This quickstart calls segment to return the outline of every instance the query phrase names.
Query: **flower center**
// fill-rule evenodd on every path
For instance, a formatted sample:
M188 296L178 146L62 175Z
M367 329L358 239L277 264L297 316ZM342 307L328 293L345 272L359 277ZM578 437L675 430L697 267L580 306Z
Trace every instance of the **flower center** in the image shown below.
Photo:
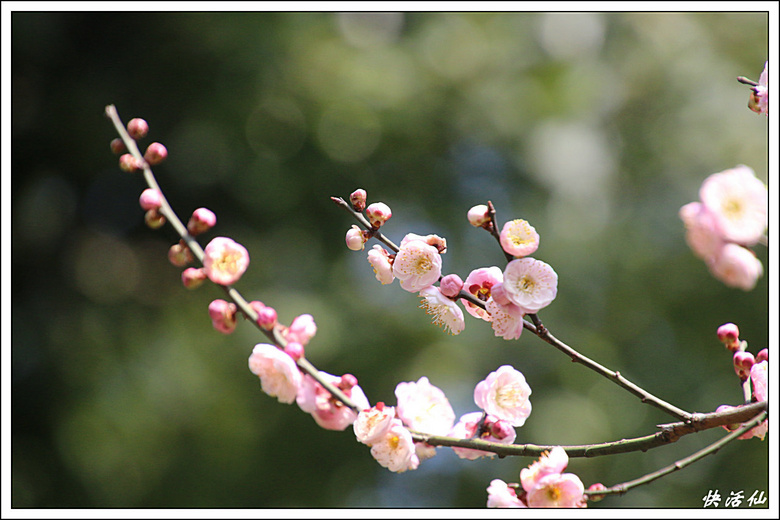
M222 271L235 272L237 269L237 262L241 256L235 252L225 252L220 258L217 263L218 270Z
M496 403L503 408L515 408L522 404L523 396L518 384L510 384L499 388L496 393Z
M430 270L432 264L429 258L425 257L422 257L417 260L414 267L414 271L419 275L424 274Z
M523 277L518 281L516 285L519 291L527 293L531 293L533 290L536 284L533 278L532 278L527 275L523 275Z

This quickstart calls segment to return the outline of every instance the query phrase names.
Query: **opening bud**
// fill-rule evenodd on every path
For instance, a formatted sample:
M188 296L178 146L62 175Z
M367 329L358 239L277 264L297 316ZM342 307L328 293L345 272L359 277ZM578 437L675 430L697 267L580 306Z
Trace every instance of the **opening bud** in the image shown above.
M211 302L208 309L214 328L220 332L227 334L232 333L236 327L236 315L237 309L236 305L221 299L218 299Z
M263 329L268 331L273 330L277 323L278 322L277 313L274 308L266 306L262 309L258 310L258 317L257 322L259 326Z
M739 328L733 323L727 323L720 326L717 330L717 335L719 339L726 347L729 351L735 352L739 350Z
M148 132L149 128L148 123L144 119L138 118L134 118L129 121L127 125L127 130L130 135L134 140L138 140L146 136Z
M192 236L196 236L212 228L216 223L216 215L210 210L206 208L198 208L193 213L188 222L187 227L188 231Z
M169 248L168 257L171 264L177 267L184 267L192 263L194 260L192 253L188 247L180 241L180 242L173 245Z
M366 209L366 215L372 226L376 229L383 225L392 215L390 208L385 204L381 202L377 202L369 205Z
M189 267L182 272L182 282L185 288L190 289L194 289L200 286L207 278L205 272L200 268Z
M146 225L152 229L157 229L161 227L165 224L166 220L164 216L156 209L151 209L146 212L144 220Z
M131 154L126 153L121 155L119 159L119 166L122 171L129 172L133 172L142 168L138 160Z
M361 229L357 225L352 225L350 229L347 231L345 239L347 246L350 250L356 251L360 251L364 249L364 246L367 240Z
M167 158L168 153L166 147L160 143L154 142L148 146L144 155L144 159L151 165L155 165L160 163Z
M350 201L354 210L358 212L362 212L366 206L366 199L367 195L365 190L361 189L356 189L350 196Z
M751 369L755 362L754 354L744 351L737 351L733 357L733 363L735 371L741 381L745 381L750 375Z
M467 216L469 222L472 226L477 227L481 227L490 222L489 210L487 205L475 205L468 211Z
M283 351L288 354L293 360L297 361L304 356L304 347L300 343L294 342L288 342Z
M759 363L763 361L768 361L768 349L764 348L756 354L755 359L755 363Z

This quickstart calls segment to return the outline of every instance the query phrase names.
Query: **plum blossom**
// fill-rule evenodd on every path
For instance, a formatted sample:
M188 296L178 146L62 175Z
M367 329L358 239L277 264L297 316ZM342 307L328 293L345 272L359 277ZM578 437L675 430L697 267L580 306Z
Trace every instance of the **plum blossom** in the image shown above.
M551 474L559 474L564 471L568 463L568 455L562 447L556 447L551 450L544 452L537 461L533 462L530 466L522 469L520 473L521 484L526 491L533 489L541 478Z
M249 369L260 378L263 391L271 397L276 397L280 403L289 404L295 401L303 379L300 371L293 359L274 345L261 343L255 346L248 360Z
M372 249L368 252L368 260L374 271L377 280L381 282L384 285L392 283L394 279L393 268L389 253L379 245L374 245Z
M514 259L508 263L504 271L504 280L502 285L508 299L526 313L535 313L550 304L556 296L558 278L556 272L547 263L531 258Z
M384 224L392 215L391 209L385 203L377 202L369 205L366 209L366 215L373 228L378 228Z
M686 232L685 239L691 249L696 256L705 261L708 261L715 256L724 244L724 242L717 229L714 217L701 202L690 202L679 209L679 215L685 226Z
M476 438L482 440L507 444L512 444L516 437L516 432L510 424L491 415L480 412L471 412L462 416L446 436L463 439L469 439ZM476 449L457 447L452 447L453 451L461 458L469 460L475 460L482 457L494 457L496 453Z
M522 219L516 219L505 223L500 234L500 244L505 252L515 257L525 257L535 252L539 245L540 238L534 227L526 221Z
M304 346L308 344L312 337L316 334L317 328L313 318L310 314L303 314L296 317L291 324L282 334L287 341L299 343Z
M492 297L486 302L486 310L489 314L491 318L491 323L495 336L504 338L506 340L513 340L519 338L524 328L524 322L523 318L525 314L521 308L510 302L505 305L498 304Z
M449 333L455 335L459 334L465 327L465 325L463 313L455 301L443 295L438 287L430 286L420 290L419 295L423 298L420 305L426 312L433 317L433 323L443 328Z
M203 267L209 279L213 282L220 285L231 285L238 281L246 270L249 264L249 256L247 250L241 245L229 238L225 237L216 237L209 242L204 250Z
M754 364L751 368L750 373L750 377L753 389L753 397L757 402L766 401L768 397L767 386L767 377L768 361L764 360Z
M296 398L297 405L305 412L311 414L319 426L325 429L334 430L343 430L353 423L357 416L355 412L337 399L326 389L307 373L304 377ZM363 391L357 384L356 378L348 373L340 377L321 371L318 374L329 383L337 387L352 400L359 409L366 409L370 407L368 400Z
M438 249L422 240L416 239L409 240L405 238L401 245L393 263L393 275L399 279L402 288L410 292L417 292L431 285L439 279L442 263Z
M408 233L402 240L400 246L402 248L408 243L412 241L419 240L431 246L435 247L440 254L446 253L447 248L446 239L442 238L435 234L429 234L424 236L413 233Z
M529 507L552 507L561 508L584 507L584 486L581 481L576 475L569 473L563 473L568 463L568 456L563 448L555 447L550 451L543 454L540 459L521 471L520 475L522 487L527 493L526 500Z
M495 266L480 268L471 271L464 282L463 290L468 292L481 301L487 302L491 295L491 289L495 286L500 285L503 281L503 274L501 269ZM488 321L492 321L491 315L484 309L466 300L463 300L466 311L473 316Z
M395 408L388 406L381 402L375 406L361 411L353 424L353 429L358 441L369 446L375 441L384 437L385 433L389 430L395 417Z
M749 249L733 243L727 243L719 251L708 263L708 267L712 275L729 287L737 288L747 291L752 290L763 273L763 265Z
M700 200L707 211L711 213L715 228L724 241L731 242L747 246L756 244L763 237L767 224L767 210L768 198L766 185L756 177L754 172L749 166L739 165L734 168L713 174L706 178L699 191Z
M495 371L490 373L487 378L476 385L474 393L474 400L477 406L498 419L506 421L513 426L518 427L524 424L532 409L529 399L531 393L531 389L522 373L518 371L509 365L503 365Z
M507 483L500 479L493 479L487 489L488 496L487 503L487 508L523 508L527 507L522 501L518 499L517 495L514 489L508 486Z
M754 85L751 90L751 95L747 106L756 113L768 116L768 62L766 62L757 84L750 82Z
M391 424L382 437L373 440L371 448L371 453L378 463L391 471L400 473L409 470L416 469L419 465L419 459L415 452L415 445L410 432L404 426L398 418L391 420Z
M431 384L427 377L423 376L416 382L401 382L394 388L397 401L396 411L399 418L412 429L428 434L445 435L451 428L455 419L455 414L447 398L441 389Z
M741 440L746 440L757 436L759 439L763 440L768 430L768 419L757 426L751 429L738 437ZM722 426L728 431L734 431L745 425L743 424L730 424ZM737 407L727 405L722 405L716 408L716 412L722 412L731 410Z

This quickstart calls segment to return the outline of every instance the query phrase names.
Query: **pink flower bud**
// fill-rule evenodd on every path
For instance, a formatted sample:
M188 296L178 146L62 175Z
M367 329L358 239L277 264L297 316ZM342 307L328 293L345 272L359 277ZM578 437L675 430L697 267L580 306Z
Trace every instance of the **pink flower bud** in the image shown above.
M294 342L288 342L283 351L288 354L293 360L297 361L304 356L304 347L300 343Z
M208 309L214 328L219 331L225 334L230 334L236 329L236 313L237 309L236 305L221 299L218 299L211 302Z
M200 286L207 278L205 272L200 268L189 267L182 272L182 282L185 288L190 289L194 289Z
M511 436L514 441L515 435L516 437L516 432L509 422L503 420L499 420L494 422L490 422L486 419L486 425L488 428L491 436L499 440L501 440Z
M144 159L151 165L155 165L160 163L167 158L168 153L166 147L160 143L154 142L149 145L144 155Z
M733 357L733 362L735 371L741 381L745 381L749 377L751 369L755 362L755 358L751 353L744 351L737 351Z
M369 221L374 228L378 228L384 224L392 215L390 208L385 204L381 202L377 202L369 205L366 209L366 215Z
M266 307L258 311L258 316L257 323L262 329L270 331L276 326L278 320L277 316L277 312L271 307Z
M362 212L366 206L366 199L367 195L365 190L361 189L356 189L350 196L350 201L354 210L358 212Z
M146 136L148 132L149 128L148 123L143 119L138 118L134 118L129 121L127 125L127 130L130 135L134 140L138 140Z
M462 279L456 274L450 274L443 277L440 283L440 290L443 295L450 298L454 298L458 296L460 292L464 285Z
M216 215L210 210L206 208L198 208L193 213L187 225L188 232L193 236L196 236L212 228L216 223Z
M468 211L467 216L469 222L472 226L476 227L480 227L491 221L490 220L488 205L475 205Z
M162 196L160 192L154 189L148 188L142 192L139 201L141 208L145 210L158 209L162 206Z
M161 227L165 224L166 220L164 216L159 213L157 209L151 209L146 212L144 217L145 223L149 228L153 229L157 229Z
M595 483L588 487L587 491L588 499L589 501L596 502L601 500L607 495L599 494L598 495L598 491L602 491L607 489L607 487L600 483Z
M347 232L345 238L347 246L350 250L357 251L363 250L366 242L366 238L361 230L357 225L353 225Z
M131 153L126 153L121 155L119 159L119 166L122 171L129 172L133 172L139 170L140 166L139 162Z
M764 348L756 354L755 359L755 363L759 363L763 361L768 361L768 349Z
M112 153L118 155L123 153L127 151L124 141L120 138L116 138L111 141L110 146Z
M262 302L255 300L248 303L249 307L253 309L255 312L259 314L259 312L263 310L266 306Z
M171 264L177 267L184 267L192 263L194 260L192 253L186 245L180 242L170 246L168 253L168 258Z
M343 374L341 380L335 385L349 395L349 391L358 384L358 380L354 375L350 374Z
M736 324L731 323L727 323L720 326L717 330L717 335L719 339L730 351L735 352L739 349L739 330Z

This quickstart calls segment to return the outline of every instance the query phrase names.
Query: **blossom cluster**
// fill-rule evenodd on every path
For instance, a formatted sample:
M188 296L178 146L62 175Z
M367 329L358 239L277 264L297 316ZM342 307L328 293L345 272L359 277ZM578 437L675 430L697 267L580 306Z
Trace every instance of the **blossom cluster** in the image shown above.
M717 336L727 349L733 353L732 362L734 370L745 390L745 401L750 402L766 401L768 397L767 384L768 360L768 349L764 348L755 355L747 351L748 343L739 339L739 330L736 324L727 323L720 326L717 331ZM768 419L738 437L743 440L757 437L763 440L768 430ZM726 411L735 407L727 405L721 405L716 410L717 412ZM723 426L730 431L734 431L743 425L737 424Z
M568 456L562 447L556 447L542 455L539 459L527 467L522 469L520 473L520 483L507 483L500 479L493 479L487 489L488 496L487 508L583 508L587 506L584 486L579 477L571 473L563 473L568 464Z
M505 223L498 236L501 247L512 258L503 271L495 266L473 269L464 281L456 274L442 275L442 256L447 250L447 240L434 234L424 235L409 233L404 236L396 252L392 253L380 245L374 245L368 252L367 257L378 281L384 285L390 284L397 278L402 289L417 294L421 297L420 307L432 317L432 322L452 334L458 334L465 329L464 313L457 302L461 300L466 311L474 317L491 323L496 336L509 340L518 338L522 332L525 314L534 314L551 303L557 295L557 274L548 264L528 256L537 250L540 238L534 227L522 219L516 219ZM363 230L354 225L347 231L346 242L349 249L360 252L366 243L393 214L385 203L377 202L366 206L366 191L359 188L351 194L350 201L354 210L360 213L364 208L372 229ZM479 204L468 211L467 218L472 225L488 229L492 224L488 206Z
M531 390L522 373L507 365L490 374L476 386L474 393L475 404L482 410L465 414L455 423L456 415L444 392L433 384L424 376L415 382L400 382L394 391L398 403L393 407L381 402L360 412L352 426L357 440L371 448L371 453L380 465L394 472L401 472L416 469L422 461L432 457L436 454L436 448L423 442L415 442L410 430L427 435L440 435L462 439L475 439L506 444L512 444L517 436L514 427L522 426L531 412L530 398ZM472 460L487 456L494 457L495 453L469 448L453 447L453 451L462 459Z
M728 286L748 291L754 288L758 280L763 274L763 266L749 247L757 244L764 239L767 225L767 189L765 184L756 177L752 169L744 165L739 165L734 168L713 174L706 178L699 191L700 201L689 202L680 209L679 214L686 228L686 240L694 253L705 262L713 276Z

